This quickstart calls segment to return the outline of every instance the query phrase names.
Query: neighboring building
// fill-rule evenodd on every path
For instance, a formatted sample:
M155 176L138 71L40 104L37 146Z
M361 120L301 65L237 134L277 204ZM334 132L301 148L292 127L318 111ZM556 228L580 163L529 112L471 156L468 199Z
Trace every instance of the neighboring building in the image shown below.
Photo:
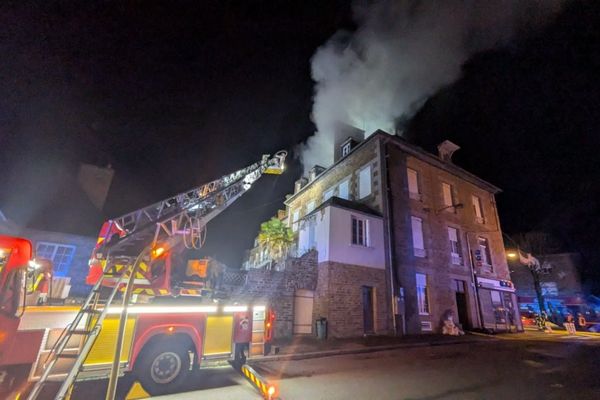
M257 236L254 241L253 247L246 251L242 265L242 270L259 269L270 269L277 268L277 266L270 256L268 249L260 244ZM287 219L287 216L284 210L278 210L277 218L283 221ZM295 248L288 249L290 255L296 255Z
M569 308L577 308L586 303L583 293L580 276L578 269L581 265L581 256L577 253L548 254L539 260L550 265L549 273L540 275L540 282L546 308L550 312L555 311L559 314L566 314ZM518 289L518 300L520 309L524 311L532 311L539 312L539 305L532 275L528 267L516 261L510 261L509 264L513 281Z
M96 242L96 238L92 237L70 234L9 226L0 222L0 234L28 238L32 243L35 257L51 260L53 264L54 277L69 277L71 286L70 293L70 297L85 297L89 291L90 287L84 283L88 270L88 261Z
M25 180L17 180L1 195L2 209L4 213L0 213L0 234L24 237L32 242L36 257L47 258L53 262L55 276L70 277L71 296L85 296L91 287L84 284L88 269L88 261L96 241L96 236L104 219L102 210L114 173L110 166L102 168L82 163L77 170L62 168L44 172L47 179L43 190Z
M447 141L438 147L440 154L435 156L398 138L379 131L362 141L355 134L339 143L334 164L328 168L316 167L304 178L297 181L294 193L285 201L289 226L298 233L298 255L315 248L318 254L318 280L315 292L306 295L314 297L313 318L327 318L331 336L338 337L397 332L411 334L440 331L443 317L450 310L463 326L503 330L508 328L509 320L519 323L517 304L506 261L494 196L501 190L453 164L450 156L459 147Z

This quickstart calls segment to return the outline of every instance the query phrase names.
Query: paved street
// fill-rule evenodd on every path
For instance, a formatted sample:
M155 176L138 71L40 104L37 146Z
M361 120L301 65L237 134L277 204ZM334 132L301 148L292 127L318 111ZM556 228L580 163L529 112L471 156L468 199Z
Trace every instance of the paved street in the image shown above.
M532 331L518 335L498 335L491 339L470 343L406 348L384 351L291 361L268 361L253 364L257 370L279 386L281 400L332 399L403 399L422 400L445 399L595 399L600 398L600 382L597 370L600 353L600 336L591 334L565 335L564 331L550 334ZM195 372L182 393L154 398L159 400L212 399L218 400L260 399L256 391L238 374L229 367ZM88 400L103 399L105 383L101 382L80 383L73 396L74 400ZM132 383L126 376L120 381L119 397L123 398Z
M600 398L600 384L597 380L597 371L593 368L600 356L600 347L584 345L577 343L554 343L544 342L530 343L501 341L497 343L455 345L430 348L402 349L393 351L290 362L275 362L265 363L259 367L267 376L279 379L280 389L284 399L337 399L358 398L391 399L490 399L494 398L545 399L571 398L588 399Z

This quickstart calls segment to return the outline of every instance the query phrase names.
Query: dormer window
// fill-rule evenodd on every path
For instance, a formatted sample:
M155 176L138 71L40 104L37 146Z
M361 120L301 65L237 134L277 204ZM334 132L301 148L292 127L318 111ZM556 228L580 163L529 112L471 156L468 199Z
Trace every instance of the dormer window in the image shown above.
M350 152L352 147L352 143L350 141L342 146L342 157L343 157L347 156Z

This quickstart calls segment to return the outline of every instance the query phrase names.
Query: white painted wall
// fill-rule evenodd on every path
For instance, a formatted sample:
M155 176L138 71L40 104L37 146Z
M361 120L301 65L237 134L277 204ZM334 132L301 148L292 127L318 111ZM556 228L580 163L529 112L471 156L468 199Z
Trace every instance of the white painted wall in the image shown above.
M315 236L319 262L329 261L375 268L384 269L385 264L383 220L377 217L333 206L329 206L316 212L316 223ZM351 244L352 236L352 214L361 219L368 220L368 232L369 242L367 247ZM308 228L306 224L299 232L299 249L306 250L308 241Z

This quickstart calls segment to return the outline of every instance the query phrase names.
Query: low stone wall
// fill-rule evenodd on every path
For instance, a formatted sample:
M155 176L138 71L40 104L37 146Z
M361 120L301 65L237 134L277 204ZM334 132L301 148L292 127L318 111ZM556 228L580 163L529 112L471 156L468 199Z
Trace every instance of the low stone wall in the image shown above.
M275 338L291 337L293 333L294 309L294 294L297 289L315 290L317 282L317 259L316 252L312 251L299 258L287 259L280 270L271 270L253 269L246 272L244 285L224 287L231 293L232 300L243 302L256 302L265 301L273 308L276 314L275 330L274 334Z

